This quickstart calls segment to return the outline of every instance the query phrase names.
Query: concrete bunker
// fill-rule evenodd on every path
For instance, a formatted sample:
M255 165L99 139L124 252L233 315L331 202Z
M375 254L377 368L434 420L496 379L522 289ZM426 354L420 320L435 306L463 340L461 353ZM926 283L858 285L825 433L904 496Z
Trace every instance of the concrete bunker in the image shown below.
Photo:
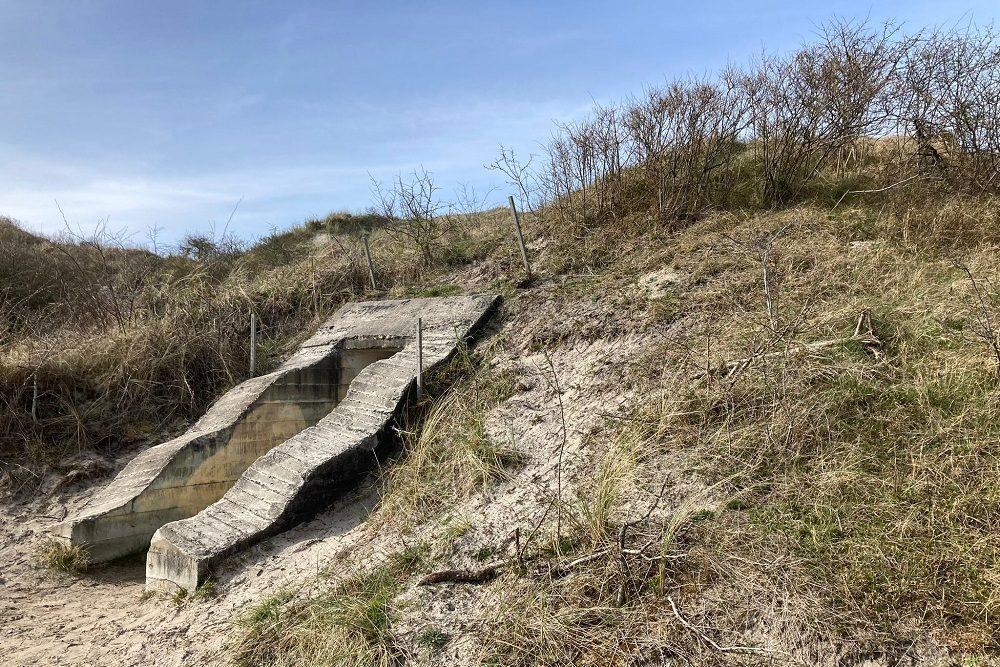
M449 361L463 341L470 339L491 313L499 298L492 296L404 300L350 304L338 313L339 331L347 335L337 344L345 350L368 348L368 352L357 352L358 366L364 365L347 387L345 395L333 411L311 427L305 429L258 458L224 496L192 517L166 524L153 535L147 555L146 587L150 590L196 589L222 560L229 555L316 515L377 465L394 441L392 427L415 391L418 358L422 358L425 372ZM381 336L402 338L412 334L419 316L425 325L421 350L411 337L397 354L365 363L379 354L370 350L375 329Z
M500 297L473 296L350 303L339 310L275 372L245 381L222 397L184 435L142 452L77 516L55 526L52 533L59 540L86 548L95 563L147 549L147 589L196 588L223 557L318 513L377 464L392 441L392 427L414 392L419 358L425 372L450 360L462 342L470 339L491 314ZM419 351L414 336L418 317L423 321L423 344Z
M164 524L192 516L221 498L259 457L330 413L345 396L352 381L367 366L398 353L408 341L401 337L361 337L341 340L333 345L313 347L272 373L243 382L214 404L202 419L181 436L143 452L127 466L106 489L96 496L80 515L57 525L52 534L56 539L87 549L92 562L102 562L145 550L154 532Z

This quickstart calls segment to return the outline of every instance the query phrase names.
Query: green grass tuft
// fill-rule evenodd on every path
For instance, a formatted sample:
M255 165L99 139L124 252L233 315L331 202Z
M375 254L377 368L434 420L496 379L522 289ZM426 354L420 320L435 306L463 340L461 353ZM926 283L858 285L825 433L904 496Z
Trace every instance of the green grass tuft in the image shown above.
M447 645L451 639L451 635L438 628L430 627L422 630L416 637L416 643L420 646L432 649L440 649Z
M486 433L486 420L490 412L513 393L515 384L514 372L494 368L480 363L463 351L444 373L445 380L440 383L450 387L432 401L419 423L419 432L404 431L404 456L389 471L382 500L373 517L376 522L414 525L435 515L481 488L486 483L504 477L508 469L523 462L520 453L505 444L496 442Z
M72 545L67 545L61 541L51 540L44 544L41 549L40 556L42 562L46 567L71 574L79 574L87 571L90 563L88 551L83 547Z
M294 665L313 666L337 664L346 667L387 667L398 664L401 654L391 630L398 613L393 601L402 589L403 583L423 561L427 548L423 545L415 545L389 557L383 565L370 572L356 574L323 591L306 596L291 589L283 589L248 609L235 621L240 634L235 646L236 663L248 667L264 666L287 667Z

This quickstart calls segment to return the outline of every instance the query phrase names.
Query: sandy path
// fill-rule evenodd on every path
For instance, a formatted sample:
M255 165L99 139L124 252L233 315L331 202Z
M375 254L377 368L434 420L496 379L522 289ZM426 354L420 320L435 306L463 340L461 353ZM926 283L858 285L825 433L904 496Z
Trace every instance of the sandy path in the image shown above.
M209 665L226 663L222 650L230 629L233 613L279 587L286 580L294 581L313 573L363 532L357 528L376 499L369 488L349 497L313 521L285 533L228 562L218 582L219 595L205 600L190 600L180 605L162 596L144 597L144 561L138 558L130 562L100 566L81 576L64 575L39 566L36 554L45 539L44 531L57 520L42 516L30 506L0 508L0 663L14 667L33 665ZM79 505L89 493L80 493L48 508ZM61 516L58 508L51 516Z

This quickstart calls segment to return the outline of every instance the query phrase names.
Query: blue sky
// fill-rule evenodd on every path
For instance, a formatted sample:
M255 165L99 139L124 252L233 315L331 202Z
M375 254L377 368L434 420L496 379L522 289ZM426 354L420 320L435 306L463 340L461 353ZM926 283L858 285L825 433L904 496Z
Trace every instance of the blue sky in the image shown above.
M503 182L482 165L493 160L500 142L529 155L550 135L554 123L584 116L594 100L614 101L677 74L712 72L728 62L741 63L763 48L782 53L809 38L817 24L831 17L897 19L912 29L969 20L990 24L1000 13L996 0L865 2L834 0L823 2L584 2L306 2L200 1L0 0L0 213L20 220L29 229L52 233L63 227L56 199L72 224L89 230L102 218L143 244L149 227L162 227L161 239L173 241L185 232L222 227L237 201L243 199L229 229L248 239L334 210L362 209L370 204L369 173L383 179L422 166L432 172L446 199L457 183L469 183L482 193Z

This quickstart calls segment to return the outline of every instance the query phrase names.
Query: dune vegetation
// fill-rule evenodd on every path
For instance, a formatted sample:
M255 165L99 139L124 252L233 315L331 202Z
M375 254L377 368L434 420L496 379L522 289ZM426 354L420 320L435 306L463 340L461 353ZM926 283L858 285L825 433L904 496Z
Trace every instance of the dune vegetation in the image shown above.
M923 650L975 661L996 651L1000 614L1000 452L997 448L1000 368L1000 113L1000 41L990 28L907 32L896 27L832 22L793 54L762 56L712 77L682 78L558 128L543 154L531 162L502 147L492 168L505 179L523 214L534 277L524 280L507 210L487 208L466 191L447 204L430 173L419 171L378 186L370 213L332 215L247 245L228 239L191 238L171 253L153 253L102 237L41 239L0 221L0 271L6 271L0 307L0 484L25 494L44 467L67 468L84 449L112 453L195 418L217 395L247 377L249 313L261 319L263 367L275 363L341 303L353 299L495 291L507 297L494 338L461 359L404 430L401 456L382 473L382 502L367 520L374 535L408 535L409 547L336 564L300 590L277 592L241 615L234 631L233 658L245 665L448 663L442 652L461 635L463 660L488 664L835 664L833 656L894 661ZM637 388L621 413L567 454L567 392L554 363L584 343L632 338L648 340L615 383ZM558 400L545 459L491 435L488 422L531 384L503 364L513 351L540 359L536 384ZM455 508L554 469L557 481L523 520L511 518L509 539L462 552L462 536L478 519L456 520ZM455 568L448 586L473 587L475 622L463 628L406 625L428 576ZM360 235L369 233L377 286L370 286Z

